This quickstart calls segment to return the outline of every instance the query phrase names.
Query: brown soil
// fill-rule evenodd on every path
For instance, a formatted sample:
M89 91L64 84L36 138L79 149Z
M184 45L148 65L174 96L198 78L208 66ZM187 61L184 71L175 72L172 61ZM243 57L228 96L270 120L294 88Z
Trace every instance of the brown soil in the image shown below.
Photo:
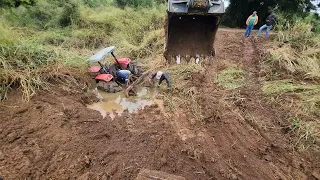
M218 33L216 43L217 55L212 66L207 68L207 77L213 77L216 72L227 68L227 63L235 63L246 70L246 85L240 89L232 90L226 90L213 83L213 79L204 78L203 74L193 74L191 85L196 86L203 96L199 101L204 111L204 122L196 122L189 112L177 112L167 113L157 106L152 106L145 109L136 114L126 114L113 120L109 118L103 119L98 112L87 109L85 104L95 99L88 94L70 93L60 90L52 92L41 92L28 103L20 103L20 93L11 93L10 99L0 106L0 177L6 179L135 179L140 171L144 169L164 172L190 179L319 179L320 159L319 152L301 154L294 151L286 136L286 130L288 115L284 109L279 109L262 96L259 81L259 60L260 48L263 49L261 41L256 43L249 39L242 39L242 32L221 29Z

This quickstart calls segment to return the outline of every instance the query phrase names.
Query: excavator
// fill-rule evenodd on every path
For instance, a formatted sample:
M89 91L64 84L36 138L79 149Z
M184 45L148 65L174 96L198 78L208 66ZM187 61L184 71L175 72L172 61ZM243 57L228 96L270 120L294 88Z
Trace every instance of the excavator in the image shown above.
M224 2L221 0L168 0L167 19L165 30L166 30L166 38L164 50L164 56L168 63L176 62L179 65L184 58L188 64L193 58L197 64L200 63L200 59L206 59L215 56L214 42L216 33L221 21L222 16L225 12Z

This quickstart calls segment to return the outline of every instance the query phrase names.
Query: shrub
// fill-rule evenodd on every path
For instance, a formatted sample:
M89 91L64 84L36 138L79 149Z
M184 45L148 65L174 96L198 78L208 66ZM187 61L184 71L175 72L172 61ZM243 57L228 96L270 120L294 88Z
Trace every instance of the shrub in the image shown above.
M71 25L77 21L79 19L80 15L79 9L79 5L74 2L70 1L72 2L64 3L62 13L59 19L59 23L62 27L66 27Z
M4 12L4 16L8 23L9 23L13 26L26 27L38 29L44 29L60 27L65 27L70 25L78 20L79 16L79 6L76 2L70 1L66 3L60 3L57 1L50 2L46 1L39 1L35 6L25 7L21 6L17 8L13 8Z
M1 0L0 3L0 7L17 7L21 5L28 6L29 6L33 5L37 3L37 0Z
M313 26L312 30L315 32L316 32L320 33L320 19L319 15L314 13L310 13L308 17L307 15L307 17L303 19L303 22L311 24Z

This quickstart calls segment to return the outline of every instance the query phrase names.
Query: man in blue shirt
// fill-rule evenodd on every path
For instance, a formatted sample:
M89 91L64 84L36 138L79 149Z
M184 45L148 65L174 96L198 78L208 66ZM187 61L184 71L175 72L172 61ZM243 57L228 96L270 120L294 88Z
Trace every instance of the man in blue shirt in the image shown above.
M116 73L117 75L117 79L122 82L125 83L126 86L130 86L129 85L131 78L132 75L130 71L128 70L120 70Z

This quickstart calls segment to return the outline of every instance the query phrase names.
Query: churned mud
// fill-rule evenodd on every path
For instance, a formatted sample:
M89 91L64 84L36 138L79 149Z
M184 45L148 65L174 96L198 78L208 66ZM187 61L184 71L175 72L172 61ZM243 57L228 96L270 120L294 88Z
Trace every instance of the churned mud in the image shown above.
M135 113L143 109L147 106L149 106L155 104L163 104L162 100L158 98L157 97L158 93L156 89L154 88L140 87L137 89L137 93L136 96L132 96L127 98L123 92L122 91L117 93L107 93L103 91L95 89L91 91L98 97L96 98L100 99L100 101L92 104L88 104L87 107L90 109L92 109L100 112L103 118L107 116L111 117L113 119L117 116L121 116L124 111L128 111L130 113Z
M286 110L280 109L262 96L259 78L259 62L263 47L263 41L255 42L250 39L243 39L242 32L222 29L217 33L216 48L217 54L214 60L203 74L193 74L189 84L196 87L201 94L199 101L204 116L203 121L199 122L188 112L181 110L172 112L164 110L163 106L156 104L148 106L134 113L124 111L121 116L103 118L99 112L88 108L87 105L97 102L95 95L83 93L70 93L60 90L49 92L42 91L28 103L20 102L20 93L12 92L9 100L0 105L0 177L6 179L132 179L141 178L147 173L163 174L162 177L178 177L192 180L215 179L315 179L319 178L320 158L319 152L301 154L294 151L286 136L286 126L283 122L288 116ZM228 63L235 64L245 70L244 86L229 91L215 83L214 78L216 73L228 68Z

